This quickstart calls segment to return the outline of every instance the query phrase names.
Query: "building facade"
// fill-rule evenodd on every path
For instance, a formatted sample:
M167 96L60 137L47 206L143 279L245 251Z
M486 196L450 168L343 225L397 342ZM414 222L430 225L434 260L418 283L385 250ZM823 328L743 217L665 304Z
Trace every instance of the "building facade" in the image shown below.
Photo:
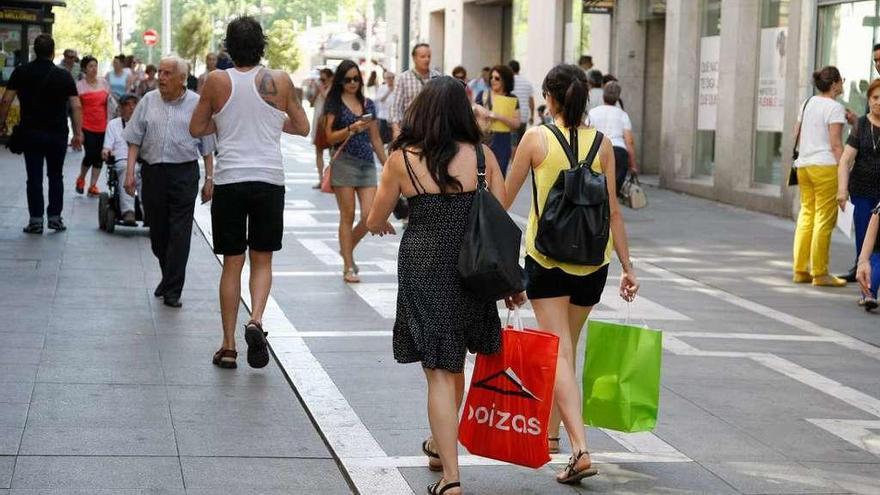
M811 73L824 65L836 65L847 80L841 103L859 115L865 112L867 84L878 74L872 73L871 47L880 40L880 0L410 0L391 0L388 7L407 13L408 25L398 18L399 55L405 67L409 47L420 41L432 44L435 65L447 73L456 65L464 65L473 76L480 68L517 59L523 67L523 74L537 86L551 66L561 62L576 63L580 55L591 54L596 69L613 74L621 81L624 105L633 122L642 173L657 174L662 187L756 210L787 216L796 212L797 190L786 186L798 113L803 100L812 94Z

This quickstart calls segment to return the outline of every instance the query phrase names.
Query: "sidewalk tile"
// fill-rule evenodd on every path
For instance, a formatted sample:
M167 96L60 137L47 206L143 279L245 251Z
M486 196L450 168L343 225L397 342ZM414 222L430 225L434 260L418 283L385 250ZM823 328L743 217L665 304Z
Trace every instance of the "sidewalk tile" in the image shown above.
M107 456L177 456L178 452L173 428L169 425L162 427L124 427L120 428L100 427L43 427L29 426L25 429L21 444L20 455L41 455L45 456L60 455Z
M184 487L178 457L85 457L67 456L63 457L45 456L22 456L18 458L12 483L15 488L95 489L148 489L152 488L167 489L180 489Z
M22 435L24 428L12 427L0 427L0 456L13 456L18 454Z
M2 456L0 459L0 488L10 488L12 480L13 472L16 462L16 458L9 456Z
M793 463L745 462L728 462L720 463L704 462L703 466L744 494L778 494L797 493L801 494L812 493L844 493L848 492L832 482L822 477L821 472Z
M187 491L212 488L234 493L264 493L268 490L294 491L301 493L318 493L322 495L351 494L348 485L337 475L338 469L334 460L303 459L182 457L181 460Z
M223 424L199 424L176 422L174 429L181 456L216 457L263 457L286 458L330 458L327 448L307 418L303 418L296 424L285 424L278 426L250 427L239 427ZM260 404L254 404L254 408L260 408Z
M163 427L171 424L171 420L165 387L148 385L60 384L38 383L35 388L28 420L28 426L53 427L71 427L76 426L89 427L97 425L108 427Z

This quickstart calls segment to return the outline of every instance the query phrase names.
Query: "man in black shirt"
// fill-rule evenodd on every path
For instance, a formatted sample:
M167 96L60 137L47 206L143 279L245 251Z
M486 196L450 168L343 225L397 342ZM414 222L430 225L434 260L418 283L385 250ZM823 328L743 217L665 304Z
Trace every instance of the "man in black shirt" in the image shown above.
M48 228L61 232L66 229L61 217L63 202L63 186L62 171L67 147L68 125L68 102L74 134L71 144L75 150L80 150L83 138L81 122L82 110L75 83L70 73L53 65L55 42L48 34L40 34L34 41L35 61L15 68L0 102L0 133L6 134L6 120L11 103L17 96L19 100L21 119L15 132L21 134L21 141L24 152L27 172L27 195L30 218L28 225L23 229L25 233L41 234L43 230L44 205L42 180L44 159L47 166L47 174L49 181L49 202L45 212L48 217Z

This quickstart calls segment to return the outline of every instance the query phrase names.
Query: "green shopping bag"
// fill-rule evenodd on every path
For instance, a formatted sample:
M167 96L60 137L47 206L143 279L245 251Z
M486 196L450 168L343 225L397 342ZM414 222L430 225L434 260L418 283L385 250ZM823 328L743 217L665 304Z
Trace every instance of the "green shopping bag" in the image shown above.
M631 325L589 320L583 379L583 417L585 424L625 432L651 431L656 424L659 400L662 342L661 331Z

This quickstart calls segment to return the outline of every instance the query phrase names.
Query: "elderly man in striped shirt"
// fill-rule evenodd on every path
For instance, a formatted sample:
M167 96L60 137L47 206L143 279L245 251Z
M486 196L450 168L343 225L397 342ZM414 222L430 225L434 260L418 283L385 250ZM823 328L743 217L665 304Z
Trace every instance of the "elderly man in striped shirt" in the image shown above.
M189 253L195 202L199 187L199 157L204 159L206 177L202 193L203 202L210 200L213 192L212 175L215 143L213 135L195 139L190 134L188 126L200 96L185 87L189 70L188 63L179 57L162 58L159 67L159 90L146 93L126 127L123 138L130 144L124 189L130 194L134 195L136 160L138 156L147 163L141 169L144 211L150 227L151 247L160 264L162 279L153 294L157 297L163 297L165 306L179 308Z

